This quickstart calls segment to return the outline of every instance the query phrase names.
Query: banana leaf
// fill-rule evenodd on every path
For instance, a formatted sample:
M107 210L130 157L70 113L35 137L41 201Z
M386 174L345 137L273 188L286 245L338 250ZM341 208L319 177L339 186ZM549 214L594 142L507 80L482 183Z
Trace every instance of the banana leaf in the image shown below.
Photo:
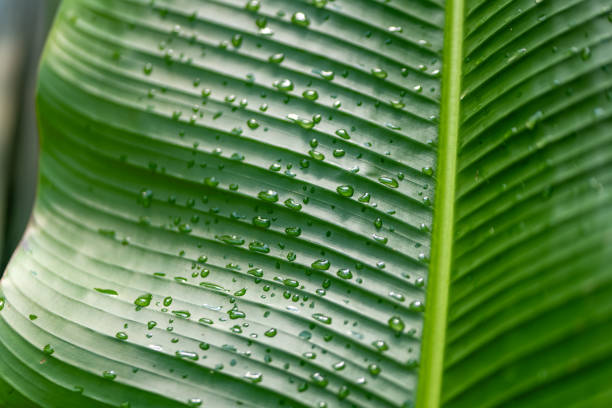
M38 75L37 110L41 144L38 192L31 222L2 279L0 298L0 407L38 407L610 407L612 401L612 4L601 0L64 0L48 38Z

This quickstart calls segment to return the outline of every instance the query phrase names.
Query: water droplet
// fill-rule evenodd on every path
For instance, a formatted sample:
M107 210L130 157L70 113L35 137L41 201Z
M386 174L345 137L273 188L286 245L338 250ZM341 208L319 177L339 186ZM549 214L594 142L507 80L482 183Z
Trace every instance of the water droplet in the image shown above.
M49 355L50 355L54 353L54 349L50 344L46 344L43 348L42 350L44 354Z
M233 309L232 309L227 312L231 320L232 319L233 320L246 317L246 314L242 311L239 310L235 308Z
M347 153L342 149L334 149L333 154L334 157L338 158L342 157Z
M302 232L300 227L287 227L285 230L285 232L288 236L293 237L297 237L301 235L301 231Z
M321 70L318 72L321 77L326 80L330 80L330 81L334 79L335 75L334 71L328 70Z
M373 235L372 233L372 237L375 241L380 243L384 245L385 244L387 244L388 240L388 238L374 233Z
M352 279L353 275L349 268L342 268L344 269L339 269L337 272L337 276L343 279Z
M405 324L401 318L397 316L393 316L389 319L388 323L389 327L397 334L399 334L403 332L405 328Z
M252 251L266 254L270 252L270 248L269 245L259 241L253 241L249 243L249 249Z
M240 289L235 292L234 291L234 296L240 297L245 295L247 291L247 289L245 288L241 288L243 289Z
M118 294L118 292L112 289L94 288L97 292L109 295L117 296Z
M334 363L332 367L335 369L333 370L339 371L343 370L346 366L345 362L344 361L341 361Z
M276 336L277 332L277 329L273 328L272 328L268 330L263 334L268 337L272 337Z
M311 264L312 268L319 270L327 270L330 268L331 264L329 260L325 259L318 259Z
M338 399L343 400L347 398L349 396L350 392L350 391L346 385L342 385L339 390L337 395L338 397Z
M303 27L307 27L310 23L310 21L308 17L305 13L301 12L297 12L295 13L294 13L291 19L292 23Z
M260 216L255 216L252 220L253 225L254 225L261 228L269 228L271 224L271 223L270 219Z
M249 380L253 383L259 383L261 382L263 378L263 374L258 372L252 372L248 371L243 377Z
M245 241L240 237L236 235L223 235L219 236L216 236L215 238L229 245L243 245Z
M405 107L405 103L400 100L394 100L390 101L391 106L396 109L402 109Z
M293 122L298 124L301 127L308 130L313 128L315 124L312 120L304 118L299 117L297 114L292 113L287 115L287 118Z
M340 137L344 139L350 139L350 136L346 129L340 129L336 130L335 134Z
M366 192L366 193L361 194L358 199L358 201L363 203L367 203L369 202L371 197L370 194Z
M411 302L409 306L409 308L411 311L422 312L425 310L425 306L424 305L421 301L416 300L412 302Z
M197 321L201 324L211 325L214 324L213 320L208 318L203 317L201 318Z
M352 186L348 185L342 185L337 187L337 191L341 196L346 197L352 197L354 193L354 190Z
M422 173L428 176L432 176L433 174L433 168L428 166L422 168Z
M299 286L299 282L296 280L287 278L283 280L283 284L290 287L295 288L296 288Z
M372 363L368 365L368 370L372 376L376 376L380 374L381 370L381 368L377 365Z
M328 316L324 315L320 313L316 313L311 316L314 318L314 319L324 324L328 325L332 323L332 318Z
M398 301L403 302L405 299L404 295L400 293L394 291L390 291L389 294L390 297Z
M127 340L128 338L128 337L127 333L120 331L122 332L117 332L115 335L116 338L120 340Z
M202 406L203 401L199 398L191 398L187 401L187 405L190 407L198 407Z
M264 274L263 269L259 268L251 268L247 273L258 278L264 277L263 276Z
M180 318L188 319L191 315L192 314L188 311L184 310L173 310L172 313L176 316Z
M382 218L378 217L374 220L374 224L375 228L379 229L382 228L383 224Z
M278 194L276 191L270 190L267 190L259 192L258 197L259 199L270 202L277 202L278 200Z
M147 75L147 76L151 74L153 70L153 65L150 63L146 63L144 66L143 70L145 75Z
M280 91L285 92L289 92L293 90L294 86L292 81L288 79L284 79L282 80L278 80L273 83L273 86L276 88Z
M288 208L295 211L299 211L302 209L302 205L293 199L290 198L290 199L285 200L284 205Z
M387 78L388 74L387 73L384 69L377 67L375 69L374 67L371 71L374 76L378 78L383 79Z
M372 346L378 351L381 352L387 351L389 347L388 346L386 342L382 340L376 340L372 342Z
M269 62L274 63L281 63L284 61L285 55L282 53L277 53L272 55L268 58Z
M106 370L108 371L103 371L102 376L105 379L110 380L114 380L117 376L117 374L112 370Z
M135 305L141 307L145 307L149 306L152 299L152 294L146 294L139 296L134 302Z
M328 380L326 376L325 375L318 372L316 372L311 375L312 380L315 385L323 388L327 386L328 384Z
M231 43L232 41L232 45L236 48L238 48L241 46L243 39L242 35L239 34L235 34L232 38Z
M324 160L325 158L324 154L315 150L311 150L308 152L311 157L316 160Z
M252 118L247 120L247 126L251 129L256 129L260 126L257 120Z
M391 177L385 176L380 176L378 179L379 182L384 185L391 188L398 188L399 185L397 180Z
M178 358L190 360L195 361L197 361L199 358L198 354L194 352L181 350L176 350L175 354Z
M257 12L259 10L260 6L260 0L248 0L246 4L246 9L253 12Z
M316 90L308 89L309 90L305 90L302 94L303 97L308 100L313 101L317 100L319 96L317 91Z

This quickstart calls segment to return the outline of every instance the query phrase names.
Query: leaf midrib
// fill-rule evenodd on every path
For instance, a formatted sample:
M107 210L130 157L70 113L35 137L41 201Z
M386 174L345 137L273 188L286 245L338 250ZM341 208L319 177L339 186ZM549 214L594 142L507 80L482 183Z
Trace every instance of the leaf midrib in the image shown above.
M442 77L442 93L440 111L439 146L437 169L436 199L434 209L434 219L428 284L426 297L427 307L425 318L421 356L421 366L418 380L416 408L438 407L440 405L448 306L454 227L455 193L459 127L460 127L460 105L465 5L463 0L448 0L446 6Z

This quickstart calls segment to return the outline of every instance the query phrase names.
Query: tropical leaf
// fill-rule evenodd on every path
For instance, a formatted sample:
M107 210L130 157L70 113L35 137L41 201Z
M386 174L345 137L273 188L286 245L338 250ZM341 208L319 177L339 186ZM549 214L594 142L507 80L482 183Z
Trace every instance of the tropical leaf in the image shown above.
M7 407L172 407L177 406L334 407L471 406L610 406L611 296L610 209L612 6L604 1L524 1L348 0L250 0L64 0L49 38L39 73L38 112L41 141L39 189L32 221L2 280L0 307L0 404Z
M612 155L612 5L605 1L526 1L500 2L470 1L466 2L463 79L457 163L454 256L450 290L443 399L447 407L603 407L612 405L612 343L608 339L611 331L612 253L611 161Z

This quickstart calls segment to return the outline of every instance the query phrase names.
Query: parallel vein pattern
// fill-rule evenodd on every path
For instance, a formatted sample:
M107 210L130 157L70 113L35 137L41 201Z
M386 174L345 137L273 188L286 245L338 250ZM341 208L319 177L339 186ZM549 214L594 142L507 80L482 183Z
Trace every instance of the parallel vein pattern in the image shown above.
M603 0L507 1L490 2L475 0L466 2L461 141L458 163L454 258L443 398L447 407L611 407L612 344L609 340L612 328L612 131L612 3Z
M231 407L396 407L412 405L418 368L432 215L444 12L442 2L430 0L315 0L309 1L257 0L65 0L48 42L40 72L38 107L42 142L38 199L30 227L2 280L0 303L0 404L9 407Z

